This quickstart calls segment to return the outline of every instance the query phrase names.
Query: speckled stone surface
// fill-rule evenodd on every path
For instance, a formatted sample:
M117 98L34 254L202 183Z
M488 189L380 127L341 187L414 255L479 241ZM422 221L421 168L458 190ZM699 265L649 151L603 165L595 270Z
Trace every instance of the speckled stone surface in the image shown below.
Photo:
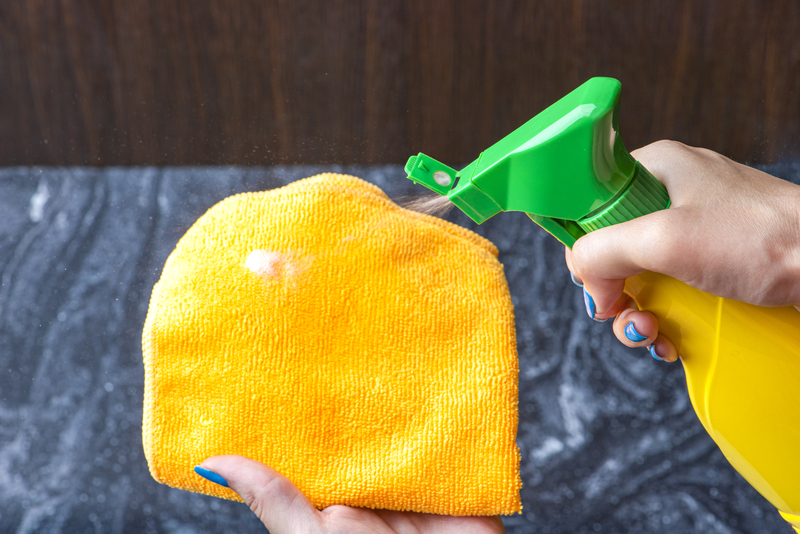
M171 250L188 227L214 203L233 193L273 188L325 170L353 174L379 185L394 199L418 193L399 167L327 167L222 168L52 169L8 168L0 172L0 532L256 532L265 530L245 505L159 486L149 475L141 444L143 373L140 338L150 293ZM520 360L520 421L518 439L522 454L523 514L504 518L509 533L790 533L774 509L732 469L698 422L689 402L681 366L656 362L643 350L626 349L612 336L610 323L595 323L586 316L581 291L570 282L560 245L521 214L503 214L478 227L457 211L449 219L491 239L499 248L515 302ZM766 169L778 176L797 179L800 165L784 165Z

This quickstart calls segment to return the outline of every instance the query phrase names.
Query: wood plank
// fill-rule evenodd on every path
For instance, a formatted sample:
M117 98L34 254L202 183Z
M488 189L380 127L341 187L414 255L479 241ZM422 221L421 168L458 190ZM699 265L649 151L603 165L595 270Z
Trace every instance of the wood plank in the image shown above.
M421 149L455 166L472 160L479 152L592 75L609 75L623 81L621 131L630 149L663 137L717 150L740 161L763 164L800 155L800 4L791 0L726 0L661 2L557 0L535 2L456 0L385 2L377 0L287 1L157 0L61 0L7 0L0 4L0 165L142 165L328 163L399 163Z

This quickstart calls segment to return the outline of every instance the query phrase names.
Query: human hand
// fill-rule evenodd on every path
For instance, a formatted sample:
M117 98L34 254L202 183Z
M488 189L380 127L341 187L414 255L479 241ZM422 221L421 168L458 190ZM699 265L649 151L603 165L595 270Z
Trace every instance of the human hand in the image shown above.
M199 474L211 481L229 487L237 492L272 534L367 534L413 533L417 534L434 533L449 534L496 534L506 532L499 517L457 517L420 513L373 510L337 505L318 511L289 479L262 463L241 456L229 455L212 457L201 463ZM202 469L210 472L202 473Z
M648 270L669 275L707 293L763 306L797 305L800 298L800 187L757 170L734 162L710 150L690 147L673 141L659 141L631 153L666 186L672 201L671 207L624 223L594 231L579 239L566 255L567 264L577 283L583 283L588 312L596 321L616 317L613 328L616 338L629 347L648 346L653 356L666 361L675 361L678 355L673 343L658 332L658 321L650 312L638 310L632 300L623 294L625 278Z

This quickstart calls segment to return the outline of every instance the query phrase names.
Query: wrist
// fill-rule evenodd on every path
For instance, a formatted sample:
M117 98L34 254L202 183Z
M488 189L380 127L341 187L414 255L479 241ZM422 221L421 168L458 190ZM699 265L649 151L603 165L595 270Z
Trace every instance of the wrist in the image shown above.
M778 282L778 291L783 293L784 305L800 306L800 186L786 182L786 192L780 216L784 224L779 224L780 231L777 237L777 246L776 263L779 267Z

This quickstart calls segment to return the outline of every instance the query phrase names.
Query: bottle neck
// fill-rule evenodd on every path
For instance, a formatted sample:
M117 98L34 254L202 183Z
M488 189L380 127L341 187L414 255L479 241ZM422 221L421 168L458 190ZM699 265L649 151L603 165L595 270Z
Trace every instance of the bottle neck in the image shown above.
M593 213L576 222L586 233L602 228L630 220L669 207L671 202L665 187L646 169L638 162L636 162L634 172L629 183L609 202Z

